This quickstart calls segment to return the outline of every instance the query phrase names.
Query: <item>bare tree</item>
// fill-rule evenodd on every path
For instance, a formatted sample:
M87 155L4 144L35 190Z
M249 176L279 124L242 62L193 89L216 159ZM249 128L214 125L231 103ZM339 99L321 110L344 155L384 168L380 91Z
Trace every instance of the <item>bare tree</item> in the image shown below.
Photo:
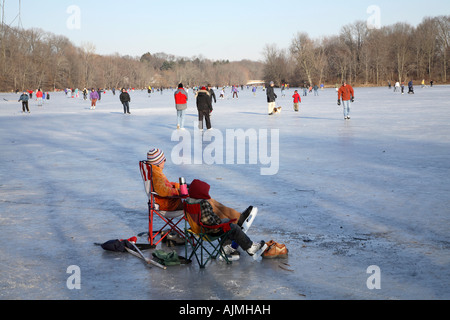
M405 23L398 23L390 28L390 40L392 51L392 57L396 62L396 69L399 81L401 82L407 79L410 65L412 59L411 54L411 47L413 32L413 28L409 24Z
M382 29L372 29L368 36L367 43L365 47L367 54L367 58L369 62L370 70L372 77L369 81L377 85L381 85L381 79L387 76L386 70L391 68L392 63L392 59L390 59L388 47L389 45L386 40L387 38L387 32L386 27Z
M417 27L414 33L415 48L416 52L416 56L417 76L422 77L428 76L430 78L432 74L433 68L433 64L437 47L437 36L438 32L437 27L436 20L432 18L425 18L421 24Z
M306 76L310 85L313 83L313 75L315 64L315 48L314 41L310 39L306 33L298 33L292 42L290 49L293 58L299 68L303 71Z
M340 37L344 44L348 47L350 54L351 59L351 63L349 64L348 77L350 82L361 80L357 77L362 73L361 70L364 65L365 69L369 69L363 64L364 56L364 47L369 33L369 29L367 27L367 23L363 21L357 21L353 24L345 25L341 30Z
M277 86L279 86L284 82L288 82L288 76L289 72L288 63L289 59L287 54L285 50L278 50L277 46L273 44L274 45L266 45L263 52L265 59L264 77L267 82L274 81Z
M318 84L319 84L323 83L323 79L325 75L325 69L327 68L328 64L325 48L323 44L323 40L317 40L314 44L314 64L315 76L317 80L318 78Z
M92 84L93 77L94 61L96 48L94 44L89 42L86 42L81 44L80 53L82 58L83 64L84 74L82 86L85 87L92 87L93 83Z
M448 61L449 57L450 41L450 16L441 16L436 18L437 30L437 36L439 48L439 51L441 55L442 63L442 78L443 82L447 82L447 71L449 63Z

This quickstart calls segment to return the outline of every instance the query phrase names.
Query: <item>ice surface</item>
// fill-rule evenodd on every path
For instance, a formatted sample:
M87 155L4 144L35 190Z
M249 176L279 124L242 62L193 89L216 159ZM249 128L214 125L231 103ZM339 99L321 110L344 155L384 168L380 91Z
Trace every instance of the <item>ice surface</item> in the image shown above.
M213 127L225 136L226 129L263 130L279 129L279 169L277 175L261 176L263 164L189 164L175 165L170 153L180 142L170 140L177 124L172 90L147 95L144 91L131 92L131 115L124 115L118 97L109 92L103 96L95 111L89 109L89 102L65 97L64 93L53 93L43 107L38 107L36 101L30 101L31 114L23 114L16 94L0 94L0 230L2 237L0 252L0 299L234 299L238 300L361 299L450 299L450 244L449 233L450 199L450 86L436 86L432 88L416 88L416 95L401 95L385 88L356 88L356 102L352 105L351 120L345 121L334 89L320 90L320 96L303 97L300 112L295 114L292 107L293 88L282 98L278 89L278 105L283 107L281 115L268 117L265 94L260 89L254 98L250 89L240 92L239 100L230 99L232 89L227 89L228 99L216 101L212 119ZM170 268L166 271L146 268L141 261L131 255L106 252L93 243L112 239L127 238L147 230L147 201L138 166L152 145L163 149L168 157L165 173L174 182L182 175L189 181L198 178L212 185L212 197L241 211L249 205L259 206L259 214L249 233L253 241L272 240L286 244L289 250L289 259L257 262L244 254L231 267L217 260L201 271L196 264ZM69 290L66 284L68 278L67 267L77 265L81 271L81 290ZM373 265L380 266L381 289L369 290L367 268ZM194 140L195 100L191 90L186 129ZM184 256L184 247L176 250Z

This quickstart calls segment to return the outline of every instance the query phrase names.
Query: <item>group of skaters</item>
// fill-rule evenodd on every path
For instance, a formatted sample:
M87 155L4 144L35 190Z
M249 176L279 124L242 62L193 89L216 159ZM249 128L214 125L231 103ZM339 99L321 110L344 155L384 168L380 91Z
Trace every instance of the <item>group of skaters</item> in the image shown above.
M90 109L95 111L98 101L101 101L102 94L107 92L100 88L96 89L92 87L89 92L85 87L82 92L84 100L90 100L91 104ZM130 108L129 103L130 105L131 100L130 96L125 88L123 88L119 98L123 106L124 110L124 114L130 114ZM74 98L78 98L78 89L75 89L75 93L71 95L72 89L66 89L66 94ZM114 96L115 94L115 88L112 88L111 91Z
M196 92L196 103L198 114L198 126L199 130L203 131L203 123L204 121L208 130L212 130L211 117L213 110L213 102L216 103L216 96L210 84L209 84ZM174 94L175 104L177 112L177 130L184 130L185 116L187 108L188 94L181 82ZM343 105L344 120L350 120L350 103L355 102L355 95L353 87L344 81L341 87L337 90L338 96L338 106ZM272 80L266 91L268 106L268 115L272 116L277 113L281 112L281 108L276 108L276 100L278 97L275 92L274 88L275 84ZM301 96L296 89L293 96L294 111L298 113L301 100ZM233 85L232 92L237 91L237 87ZM282 95L287 87L282 86ZM252 91L255 95L256 91L253 87Z
M208 130L212 130L211 117L213 110L213 103L217 102L216 96L210 84L195 91L196 104L198 112L199 129L203 131L203 123L204 121ZM187 108L188 94L181 82L174 94L175 104L177 112L177 129L184 130L185 116ZM338 91L338 105L343 105L344 113L344 117L346 120L350 119L350 103L354 101L354 89L344 81L341 87ZM266 91L268 106L268 114L273 115L282 111L276 105L277 96L274 90L274 83L272 80ZM124 114L130 114L130 107L131 97L126 89L122 88L119 99L123 106L123 110ZM90 88L89 99L91 102L90 110L96 110L97 102L101 100L102 89ZM32 98L32 92L24 91L19 100L22 104L23 113L27 112L30 113L28 101ZM38 106L42 106L44 99L50 99L49 93L43 93L41 89L36 90L36 98L38 102ZM292 97L293 99L294 111L298 113L301 100L300 95L296 89ZM78 90L65 89L65 94L71 97L78 97ZM232 89L233 97L238 98L238 87L233 85ZM86 101L88 97L88 90L84 88L83 95ZM286 87L282 86L282 95L284 95ZM254 95L257 93L254 86L252 90ZM224 94L222 88L221 98Z
M29 105L29 101L33 98L33 93L35 93L31 90L27 91L23 91L23 92L20 96L18 102L22 102L22 113L30 113ZM50 100L50 94L47 92L43 92L41 89L37 89L35 95L38 107L42 107L44 103L45 100Z
M404 94L405 92L405 84L402 80L401 84L400 81L397 81L394 86L394 92L401 92L401 94ZM408 83L408 94L414 94L414 85L413 80L410 80ZM389 89L393 88L392 87L391 83L389 80L388 85ZM434 81L431 81L431 87L433 82ZM424 81L423 82L424 84Z
M213 111L213 100L215 104L217 101L215 93L210 84L206 85L208 86L203 86L197 91L195 96L196 100L196 104L198 112L198 120L199 124L198 128L203 132L203 122L205 122L207 130L212 130L211 115ZM186 110L187 110L188 94L184 87L182 83L180 83L177 90L174 92L175 105L177 112L177 129L181 130L185 130L184 126Z
M213 103L217 102L216 96L210 84L194 91L198 113L199 129L203 131L203 121L209 131L212 127L211 122L211 117L213 110ZM350 117L350 106L355 100L355 93L353 87L343 80L341 87L336 86L336 90L338 95L338 105L343 107L344 119L349 121ZM174 94L176 110L177 110L177 129L184 130L185 116L187 108L188 92L181 82ZM275 84L272 80L266 90L265 87L268 105L268 115L273 115L281 112L281 107L276 108L276 100L278 97L275 93L274 88ZM89 99L91 102L91 110L95 110L97 102L101 100L102 90L91 88L89 94L87 89L83 89L83 96L85 100ZM130 114L130 106L131 98L126 88L122 88L119 99L123 106L123 110L124 114ZM18 100L22 102L22 111L30 113L28 102L32 97L33 92L24 91ZM295 112L299 112L299 107L302 99L297 89L295 90L293 97L293 108ZM36 90L36 99L38 102L38 106L42 106L44 99L50 99L49 93L43 93L41 89ZM400 91L404 94L405 84L397 81L394 87L394 92ZM65 89L66 95L74 97L78 97L77 88L72 96L72 89ZM408 94L414 94L414 87L412 79L408 84ZM233 98L238 98L238 86L232 86ZM318 92L319 86L309 86L310 93L313 90ZM285 96L286 85L281 87L282 96ZM221 91L219 99L224 99L224 87ZM252 92L256 97L256 87L253 85ZM306 95L307 86L304 86L304 90L303 95ZM433 81L430 81L430 85L433 86ZM323 84L319 87L323 90ZM389 81L389 88L392 87ZM115 91L113 88L113 93L115 96Z
M90 109L95 110L98 101L100 101L103 90L99 89L91 88L89 92L86 88L82 91L84 100L90 99L91 105ZM33 90L23 91L23 92L20 96L18 102L22 102L22 113L30 113L29 101L33 98ZM130 96L124 87L119 98L123 106L124 110L124 114L130 114L129 104L131 100ZM50 100L50 95L48 92L44 92L40 89L37 89L35 95L38 107L42 107L45 100ZM64 91L66 96L73 98L79 98L79 93L78 89L72 90L74 89L66 88ZM115 95L115 89L112 89L113 95ZM18 93L18 90L15 92Z
M196 103L198 114L198 126L199 130L203 131L203 123L204 121L208 130L212 130L211 117L213 110L213 102L216 103L216 96L210 84L209 84L196 92ZM175 93L174 92L175 105L177 112L177 129L181 130L185 130L184 126L185 120L185 115L187 108L188 94L182 83L180 83ZM338 106L343 105L344 120L350 120L350 103L355 102L355 95L353 87L344 81L341 87L337 90L338 96ZM281 112L281 108L276 108L276 100L278 97L275 92L274 88L275 84L271 80L269 87L265 90L268 104L268 115L272 116L273 115ZM293 96L294 111L298 113L301 100L301 96L296 89ZM255 95L256 91L253 87L252 91ZM232 90L236 90L234 86ZM285 93L283 89L281 93Z
M93 88L92 87L89 91L86 87L81 91L84 100L90 100L91 104L90 109L94 111L97 105L97 102L101 100L102 92L104 92L102 89L98 88L97 89ZM71 98L79 98L80 94L80 92L78 88L75 89L67 88L64 90L66 97ZM115 89L113 89L113 93L115 96Z
M128 92L125 88L122 88L121 93L119 97L119 99L123 106L124 114L131 114L130 111L130 106L131 98ZM90 108L91 110L95 110L97 103L97 102L101 100L101 93L102 93L100 89L96 90L93 87L89 95L89 98L91 102L91 106ZM114 88L112 89L113 95L115 95L115 90Z
M90 94L92 91L96 91L98 95L99 96L97 100L101 100L101 94L105 92L103 89L99 88L95 89L96 88L92 88L89 90L85 87L81 92L82 95L84 100L88 100L89 97L90 99ZM80 96L80 91L77 87L76 89L66 88L64 91L67 97L72 98L79 98ZM112 88L111 90L113 94L114 96L115 94L115 88Z
M337 88L338 100L338 105L343 106L344 120L350 120L350 104L355 101L355 93L353 87L343 80L341 88ZM276 108L276 99L278 98L274 90L274 83L275 82L271 81L269 86L266 91L268 106L268 115L271 116L281 112L281 108ZM302 100L298 90L295 90L293 97L293 107L295 112L299 112L299 106ZM318 85L314 86L314 90L318 90Z

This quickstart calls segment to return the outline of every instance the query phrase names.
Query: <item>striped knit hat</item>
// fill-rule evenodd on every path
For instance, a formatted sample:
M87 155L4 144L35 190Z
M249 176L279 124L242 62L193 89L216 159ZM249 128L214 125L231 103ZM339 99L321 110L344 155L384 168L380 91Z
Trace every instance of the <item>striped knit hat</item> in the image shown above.
M155 148L149 151L147 155L147 160L149 164L158 166L166 160L164 153L159 149Z

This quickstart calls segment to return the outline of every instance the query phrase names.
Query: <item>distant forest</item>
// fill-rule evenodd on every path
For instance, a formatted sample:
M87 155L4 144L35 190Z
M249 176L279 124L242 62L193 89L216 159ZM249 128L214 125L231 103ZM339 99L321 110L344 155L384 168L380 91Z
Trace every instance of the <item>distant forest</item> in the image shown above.
M67 88L120 88L175 87L180 81L189 87L211 84L215 86L244 85L250 80L274 81L277 86L287 83L291 86L300 86L304 84L323 84L333 86L345 79L355 85L385 85L389 81L432 80L436 83L448 83L450 47L450 16L427 17L416 27L403 22L377 29L369 29L366 22L359 21L343 27L338 35L312 40L306 32L300 32L293 38L289 48L277 48L277 44L266 44L263 50L264 61L214 61L201 56L186 58L164 53L145 53L140 57L122 56L118 54L98 55L93 44L85 43L78 48L66 37L35 29L26 30L2 25L0 32L0 91L24 90L41 88L47 91Z

